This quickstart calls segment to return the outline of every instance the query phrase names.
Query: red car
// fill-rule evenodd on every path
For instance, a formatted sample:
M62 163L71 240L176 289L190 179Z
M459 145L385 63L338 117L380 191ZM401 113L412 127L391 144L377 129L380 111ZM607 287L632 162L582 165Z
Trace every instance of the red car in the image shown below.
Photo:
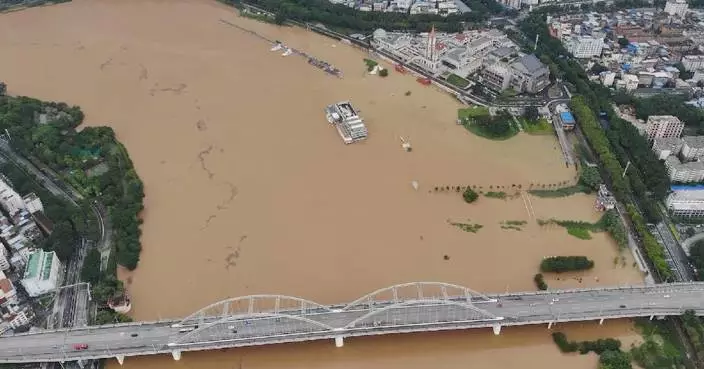
M88 348L88 345L86 344L74 344L73 346L74 350L84 350Z

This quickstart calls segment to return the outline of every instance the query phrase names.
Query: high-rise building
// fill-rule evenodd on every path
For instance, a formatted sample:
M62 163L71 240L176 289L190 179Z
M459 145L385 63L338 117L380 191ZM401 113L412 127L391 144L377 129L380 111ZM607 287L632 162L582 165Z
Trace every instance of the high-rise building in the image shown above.
M649 140L652 140L656 138L680 137L684 127L684 123L680 121L677 117L669 115L652 115L648 117L646 124L646 135Z
M659 160L665 160L668 156L678 155L682 149L683 145L683 140L679 138L673 137L667 138L654 138L653 143L652 149L656 154Z
M689 189L676 189L666 198L666 206L673 216L689 217L704 217L704 190L691 188Z
M704 136L683 136L682 156L686 160L690 160L701 159L704 155Z
M704 180L704 162L693 162L681 163L677 157L673 156L670 156L665 159L665 165L668 171L671 181L681 183L700 182Z
M28 262L21 282L30 297L35 297L47 293L55 289L61 283L60 278L61 272L63 268L59 260L56 256L54 252L48 252L38 249L31 254Z
M21 196L12 188L8 180L4 176L0 176L0 206L11 215L13 215L20 210L24 209L25 205L23 200Z
M666 2L664 10L665 13L672 15L676 15L682 18L684 18L688 11L688 4L686 0L670 0Z
M23 201L25 205L26 210L31 214L38 212L44 212L43 205L40 198L34 193L29 193L23 197Z
M0 244L0 271L5 271L9 269L10 269L11 265L9 259L8 251L6 249L4 245Z
M603 38L583 35L569 37L565 42L565 48L576 58L588 58L601 56L602 50L604 46L604 42Z

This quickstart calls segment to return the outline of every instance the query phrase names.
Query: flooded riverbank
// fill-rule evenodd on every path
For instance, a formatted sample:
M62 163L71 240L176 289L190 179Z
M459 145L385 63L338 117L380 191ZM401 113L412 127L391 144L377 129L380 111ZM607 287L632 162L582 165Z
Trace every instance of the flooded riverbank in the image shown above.
M592 196L580 195L562 199L499 200L482 197L476 204L466 205L456 193L433 193L438 185L508 186L572 181L575 169L565 167L554 137L520 135L505 142L491 142L474 136L455 124L457 101L396 72L384 79L366 74L362 52L300 29L280 28L237 17L232 9L210 1L80 0L65 4L0 15L0 79L8 83L9 92L80 105L86 114L86 124L111 125L127 148L146 187L142 260L137 271L122 274L129 285L135 319L183 316L221 298L256 293L281 293L328 303L345 302L382 287L403 281L432 280L461 284L486 293L535 289L532 279L543 256L583 254L595 260L596 268L580 280L546 278L552 288L637 283L642 278L636 268L612 264L617 248L603 233L586 242L568 235L563 228L539 228L535 219L597 220ZM177 364L169 358L130 359L125 364L135 367L237 367L242 354L242 367L262 368L286 365L292 367L398 367L421 368L433 363L442 367L519 368L571 366L577 369L594 367L595 357L560 356L544 327L506 329L499 338L486 331L351 340L339 351L327 342L205 354L188 354ZM349 99L360 110L370 132L368 141L344 146L322 112L327 104ZM261 40L224 23L223 19L328 61L345 72L344 79L329 76L299 58L283 57ZM610 322L601 328L592 323L570 326L576 335L631 335L627 322ZM478 233L468 233L449 225L447 221L481 223ZM521 231L500 228L502 221L527 221ZM401 150L400 135L413 144L412 153Z

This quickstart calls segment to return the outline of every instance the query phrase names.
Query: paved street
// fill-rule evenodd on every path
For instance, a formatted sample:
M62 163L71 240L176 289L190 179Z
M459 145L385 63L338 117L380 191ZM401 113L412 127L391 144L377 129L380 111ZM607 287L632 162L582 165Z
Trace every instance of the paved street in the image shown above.
M704 315L704 283L672 284L641 287L522 293L488 296L496 300L467 304L461 297L429 300L410 300L397 303L378 302L371 308L362 302L346 307L321 308L304 314L300 309L275 313L260 312L233 316L221 315L190 319L184 322L174 321L150 323L133 323L95 327L77 328L0 338L0 362L65 361L151 354L245 346L383 334L522 325L646 316L679 315L690 308ZM88 348L84 350L73 349L75 344L87 344Z

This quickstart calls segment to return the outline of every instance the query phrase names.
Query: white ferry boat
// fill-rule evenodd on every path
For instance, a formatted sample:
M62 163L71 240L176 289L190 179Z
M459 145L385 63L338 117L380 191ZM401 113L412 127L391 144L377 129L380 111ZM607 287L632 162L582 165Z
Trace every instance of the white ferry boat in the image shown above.
M288 56L292 54L294 52L289 48L288 47L284 53L282 53L282 56Z
M273 52L274 51L278 51L282 49L283 48L282 44L278 43L277 44L273 46L273 47L269 50Z
M325 110L327 119L330 124L334 125L338 132L344 143L348 144L366 139L368 134L367 129L362 119L358 114L349 101L345 101L327 106Z

